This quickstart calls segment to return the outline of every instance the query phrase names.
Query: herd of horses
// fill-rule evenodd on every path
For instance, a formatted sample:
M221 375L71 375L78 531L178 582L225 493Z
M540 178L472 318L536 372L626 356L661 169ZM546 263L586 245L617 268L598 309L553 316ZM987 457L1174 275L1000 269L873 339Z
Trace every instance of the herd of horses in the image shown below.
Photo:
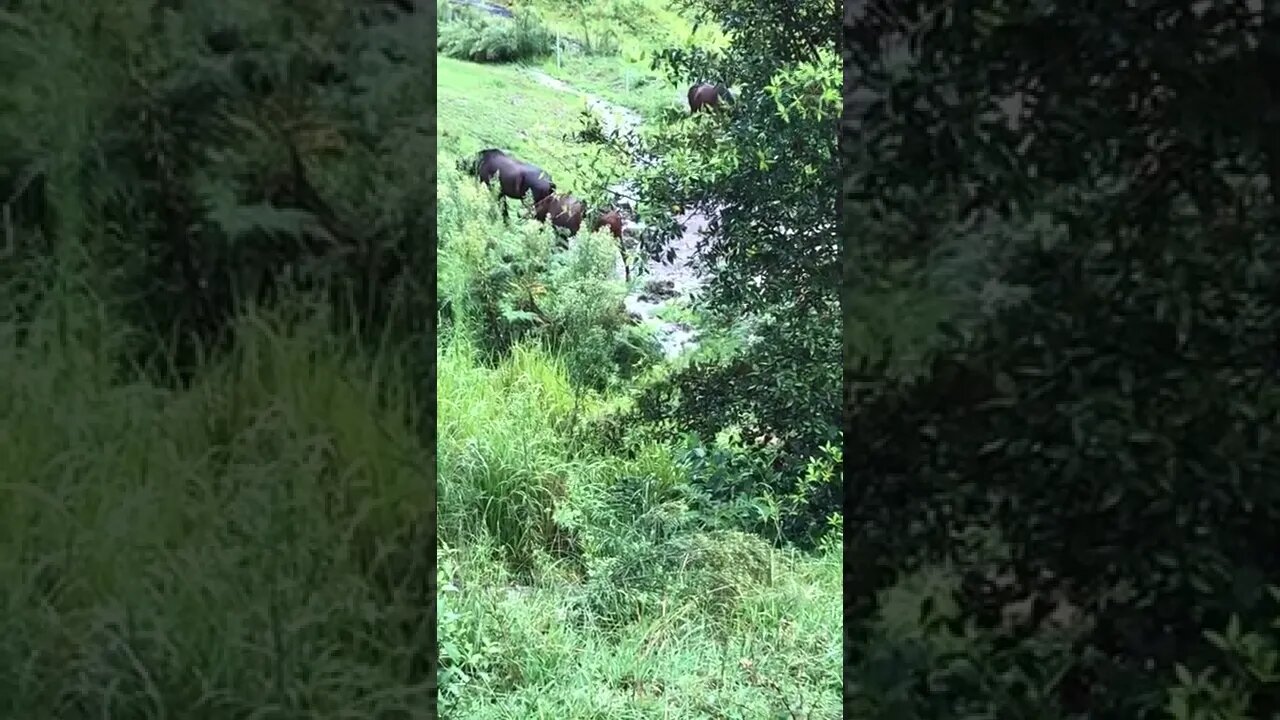
M577 234L587 213L586 203L569 193L557 192L557 186L548 172L498 148L488 148L481 151L469 161L469 169L479 181L491 187L494 177L498 178L504 220L510 218L506 202L507 198L522 202L526 196L532 196L534 219L541 223L550 220L553 227L562 232L563 242ZM688 99L691 113L718 109L724 101L733 101L729 91L722 84L696 83L688 90ZM604 207L591 212L591 233L606 226L622 248L623 228L624 222L621 210L616 207Z

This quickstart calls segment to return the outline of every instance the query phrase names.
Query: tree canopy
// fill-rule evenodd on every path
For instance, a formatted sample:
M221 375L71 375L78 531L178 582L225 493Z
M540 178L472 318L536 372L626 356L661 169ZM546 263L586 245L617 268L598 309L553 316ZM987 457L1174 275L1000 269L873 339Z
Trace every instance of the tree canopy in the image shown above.
M753 435L782 439L792 478L827 445L837 444L839 419L839 322L837 290L840 270L836 195L826 190L839 183L835 136L840 104L838 63L834 51L840 19L835 8L826 3L725 0L694 0L688 7L698 17L718 23L730 39L725 49L670 48L654 60L676 83L717 82L733 89L733 100L714 113L675 113L660 131L643 139L632 152L651 160L640 181L643 219L656 229L645 241L655 256L677 229L670 208L701 208L711 220L699 248L699 260L710 276L702 307L716 323L727 326L746 321L755 337L725 356L700 360L652 395L645 407L653 415L664 415L705 436L729 425L741 425ZM839 489L834 484L807 495L793 520L795 536L823 521L836 507Z
M857 298L891 279L955 301L915 330L923 359L908 377L888 371L904 357L847 342L852 384L846 440L852 461L848 500L854 633L864 641L877 593L908 567L947 561L965 573L957 622L972 620L1008 641L981 671L950 666L948 692L916 686L902 712L918 717L960 717L960 707L1020 708L1034 716L1153 717L1165 709L1167 684L1177 663L1198 671L1220 660L1204 632L1226 626L1229 617L1270 618L1264 585L1277 579L1276 409L1277 255L1277 17L1260 3L1012 3L981 0L967 3L876 2L852 5L845 16L846 114L843 126L848 312L866 308ZM1050 612L1064 604L1080 611L1057 678L1037 676L1023 665ZM1014 627L1000 626L1001 610L1028 598L1036 610ZM1250 717L1275 711L1263 692L1254 696ZM984 688L977 678L984 671L1004 679ZM857 651L850 663L867 668L872 655ZM997 536L999 553L971 538ZM848 315L846 328L866 321Z

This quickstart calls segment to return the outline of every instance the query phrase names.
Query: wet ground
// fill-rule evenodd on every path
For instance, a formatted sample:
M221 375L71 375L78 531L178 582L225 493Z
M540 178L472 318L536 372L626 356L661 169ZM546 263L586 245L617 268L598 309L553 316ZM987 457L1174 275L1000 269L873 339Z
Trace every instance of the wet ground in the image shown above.
M694 297L703 284L703 279L694 269L691 263L698 242L708 223L706 216L694 211L676 217L684 229L683 233L666 247L675 251L674 262L648 261L639 272L632 273L640 279L639 286L630 292L625 301L626 309L654 328L658 340L667 356L673 357L696 345L696 331L683 323L664 321L659 316L662 309L676 302ZM638 127L642 121L641 116L635 112L578 90L555 78L536 70L531 73L535 80L547 86L585 99L589 109L600 119L603 131L607 136L616 131L624 135ZM627 198L637 197L634 189L628 182L619 182L609 189L619 196L619 205L628 209L631 203ZM631 220L623 231L631 238L630 247L636 247L635 237L644 229L643 224ZM619 277L625 276L620 258L617 272Z

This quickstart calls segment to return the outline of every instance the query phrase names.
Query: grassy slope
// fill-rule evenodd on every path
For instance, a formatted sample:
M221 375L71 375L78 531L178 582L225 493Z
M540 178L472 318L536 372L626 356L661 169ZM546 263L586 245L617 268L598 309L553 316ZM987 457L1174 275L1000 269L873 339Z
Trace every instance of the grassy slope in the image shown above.
M545 58L538 66L541 70L578 88L614 103L629 107L648 117L654 116L666 107L683 105L686 88L679 82L673 84L650 67L654 53L661 48L694 43L703 46L720 47L726 38L716 28L704 23L695 31L690 20L679 12L666 0L645 0L640 5L640 16L635 19L636 33L625 29L618 32L619 54L606 57L574 55ZM581 39L583 34L580 23L557 8L554 0L528 0L527 4L537 9L550 27L567 37Z
M615 399L585 398L572 389L557 358L525 350L495 368L482 367L462 341L441 349L438 377L441 571L445 580L441 597L441 635L459 672L448 683L450 716L461 718L748 718L785 716L787 706L812 719L839 717L841 564L837 548L819 557L773 551L769 579L746 586L730 609L699 602L680 602L643 614L607 633L578 614L586 589L581 571L552 560L544 526L529 520L573 508L571 496L614 484L620 477L657 473L653 466L580 446L564 430ZM484 66L440 58L439 123L442 153L470 152L489 145L505 147L558 175L568 172L590 152L560 137L582 104L529 79L525 68ZM628 95L623 59L576 58L546 71L583 89L642 111L673 90L656 84ZM539 558L530 574L515 577L498 559L501 547L521 547L521 556ZM673 472L670 449L649 447L659 466Z
M601 157L595 148L569 142L565 137L579 129L581 115L586 109L585 101L571 94L539 84L524 68L478 64L437 56L438 67L437 112L439 163L441 172L456 173L453 160L487 147L501 148L548 171L565 190L572 190L585 165L620 176L625 167L613 158Z
M45 307L17 339L16 326L0 322L0 601L6 609L0 653L0 718L107 716L213 718L306 714L317 717L424 717L429 695L426 683L410 684L409 656L422 642L396 621L414 610L388 600L358 565L358 549L375 538L389 539L414 513L423 513L433 499L410 458L425 459L409 400L388 371L350 358L325 332L294 331L246 321L231 357L208 365L190 389L172 390L116 369L116 324L87 300Z
M612 103L633 109L646 117L655 117L666 107L679 107L684 101L684 90L667 82L639 61L629 63L614 57L582 56L568 56L558 60L554 57L547 58L537 65L538 69L585 93L589 93Z
M654 116L664 108L684 105L687 88L677 81L674 85L651 68L654 52L664 47L695 43L704 46L721 46L726 38L716 28L704 23L695 31L690 20L674 9L667 0L643 0L634 24L641 32L613 28L618 41L618 54L605 56L585 55L566 52L559 56L552 54L533 63L533 67L572 86L578 90L635 110L648 117ZM537 13L547 27L566 39L581 41L584 35L580 22L566 13L562 5L554 0L517 0L500 4L516 8L528 8ZM469 64L465 70L441 60L441 88L462 82L465 90L465 73L475 71ZM491 81L525 83L526 74L515 68L487 68L480 73L490 76ZM517 107L515 118L527 120L526 113ZM557 110L552 116L559 124L565 120ZM521 92L535 98L537 93L527 93L525 88Z
M543 561L531 578L514 578L495 557L496 542L522 543L537 535L518 519L537 518L565 499L565 485L570 496L644 470L645 465L576 448L559 429L570 426L576 407L590 414L591 401L576 397L555 360L537 352L521 352L495 369L480 368L464 346L443 349L439 369L439 451L442 572L455 583L441 585L442 641L450 643L450 654L466 662L467 682L450 682L452 716L471 719L660 718L771 717L789 705L816 719L839 717L841 558L837 547L818 557L775 550L768 580L737 588L742 594L727 606L675 598L667 608L645 613L609 633L577 614L577 608L588 590L578 573L556 562ZM482 531L484 514L501 523L492 533Z

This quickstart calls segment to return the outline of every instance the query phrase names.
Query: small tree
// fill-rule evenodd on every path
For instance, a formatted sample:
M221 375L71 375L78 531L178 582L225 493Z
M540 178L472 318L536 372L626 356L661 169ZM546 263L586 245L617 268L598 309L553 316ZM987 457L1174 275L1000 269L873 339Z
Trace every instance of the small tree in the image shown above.
M839 184L834 131L840 102L838 62L833 50L838 20L834 7L821 3L781 3L763 0L699 0L689 5L695 15L718 23L734 39L721 54L690 47L662 51L654 62L678 83L707 77L744 88L729 112L676 117L637 151L647 157L659 158L640 180L641 211L656 230L647 242L654 257L678 230L671 216L670 208L700 208L711 221L698 248L698 261L709 278L703 310L714 324L730 327L746 318L758 339L725 357L699 360L642 404L653 417L668 413L667 394L680 397L670 416L707 438L728 425L745 425L752 436L773 436L783 440L786 484L800 482L807 462L838 436L839 388L837 197L819 189ZM818 531L837 503L838 485L833 481L812 490L809 506L787 519L787 535L796 540ZM788 486L773 488L782 494L795 488Z

